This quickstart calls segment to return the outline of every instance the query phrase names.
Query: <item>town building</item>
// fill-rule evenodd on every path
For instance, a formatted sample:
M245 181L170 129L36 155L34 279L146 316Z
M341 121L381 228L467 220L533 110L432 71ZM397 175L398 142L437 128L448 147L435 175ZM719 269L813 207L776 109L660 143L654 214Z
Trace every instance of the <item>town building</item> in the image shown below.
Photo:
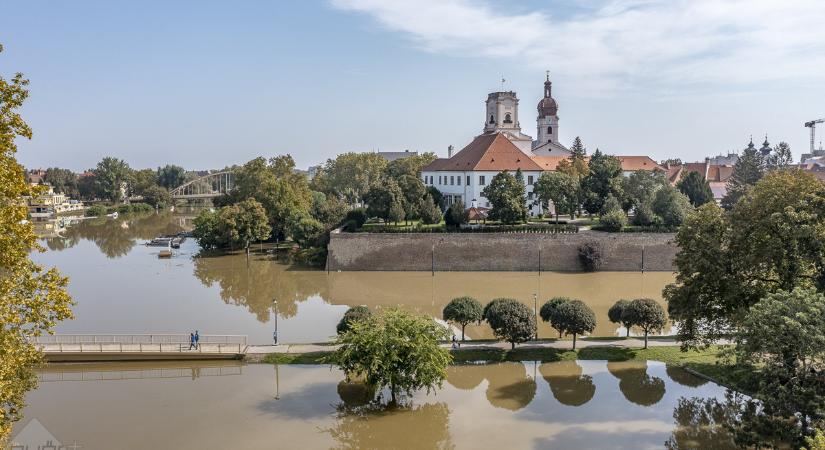
M519 122L518 99L516 93L511 91L489 93L485 105L485 121L482 134L478 135L466 146L453 155L452 146L448 149L448 158L439 158L422 169L422 179L426 186L433 186L443 194L446 206L461 200L467 207L490 208L490 203L481 193L495 175L503 171L514 172L521 170L526 188L526 201L531 215L542 215L542 209L533 192L533 186L543 172L555 171L560 161L570 158L571 152L559 142L559 127L558 104L552 96L552 84L548 76L544 84L544 94L537 106L537 140L523 133ZM646 156L617 156L621 163L624 176L638 170L655 170L665 172L665 168Z
M392 161L409 157L415 156L419 155L417 151L403 150L405 151L378 151L377 154L382 157L388 161Z
M61 193L56 193L51 186L45 185L47 190L38 196L26 198L30 217L34 219L53 217L56 214L83 210L83 206L82 202L76 200L70 199L65 195Z

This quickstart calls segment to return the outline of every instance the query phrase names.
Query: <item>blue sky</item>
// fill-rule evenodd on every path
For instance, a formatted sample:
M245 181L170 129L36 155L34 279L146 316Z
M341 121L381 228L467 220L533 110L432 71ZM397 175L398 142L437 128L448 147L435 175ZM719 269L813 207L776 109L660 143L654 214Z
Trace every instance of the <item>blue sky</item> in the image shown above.
M817 0L750 1L684 0L606 0L495 2L491 0L347 0L284 2L16 1L0 0L0 39L6 50L0 57L0 72L6 77L19 70L31 80L31 97L23 112L36 133L31 141L20 142L19 160L28 167L62 166L82 171L108 154L123 158L136 168L174 163L195 169L222 167L256 157L290 153L303 169L344 151L429 150L445 155L448 144L460 149L482 130L485 94L501 87L500 78L520 96L522 131L535 136L535 105L541 95L545 70L550 70L559 106L561 141L568 144L578 134L592 152L596 147L613 154L647 154L657 159L677 156L689 161L743 148L751 134L760 143L767 132L771 142L789 141L796 159L808 147L808 134L802 123L825 115L825 10Z

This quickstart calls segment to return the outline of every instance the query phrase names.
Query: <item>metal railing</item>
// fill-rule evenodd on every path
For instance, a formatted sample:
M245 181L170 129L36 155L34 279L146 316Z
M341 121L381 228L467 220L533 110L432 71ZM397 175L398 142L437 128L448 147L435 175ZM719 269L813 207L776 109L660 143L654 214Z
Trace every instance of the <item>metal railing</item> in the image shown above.
M134 335L116 334L78 334L74 335L58 334L41 336L34 339L34 343L47 353L56 352L56 353L75 352L86 353L90 352L103 353L143 353L147 352L168 353L208 353L225 354L229 353L240 354L245 353L247 348L247 336L235 335L201 335L196 346L191 345L189 335L183 334L138 334Z
M39 382L82 381L106 381L148 379L181 378L190 378L243 375L243 366L239 365L232 366L200 367L160 368L138 369L114 371L96 371L94 370L37 372Z

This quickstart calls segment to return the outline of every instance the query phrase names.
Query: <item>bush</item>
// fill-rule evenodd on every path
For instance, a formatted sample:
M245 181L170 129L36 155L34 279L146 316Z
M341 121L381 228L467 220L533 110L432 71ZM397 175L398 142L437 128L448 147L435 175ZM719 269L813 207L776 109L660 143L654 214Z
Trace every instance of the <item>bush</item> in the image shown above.
M442 316L443 320L453 322L461 325L462 335L460 339L465 340L465 328L467 324L474 322L480 322L483 317L483 312L481 304L475 299L471 297L466 296L452 299L443 309Z
M291 234L293 239L301 248L318 247L325 231L324 225L319 221L310 217L303 217L294 224L291 228Z
M543 321L548 322L559 332L559 338L561 338L563 333L559 319L558 311L560 306L572 300L567 297L554 297L543 304L539 312L540 316Z
M583 270L591 272L599 269L602 263L603 256L602 253L602 249L600 245L596 243L586 243L581 246L578 251L579 256L579 260Z
M530 308L514 299L500 298L492 301L485 307L484 314L484 318L490 325L494 333L499 339L503 339L510 343L513 350L516 343L525 342L535 336L536 326L536 319L533 312Z
M689 199L675 188L671 186L667 186L657 190L652 206L653 212L662 219L662 224L669 227L673 227L680 226L693 207Z
M556 319L558 322L558 329L562 330L566 333L573 335L573 351L576 347L576 339L577 335L592 332L596 325L596 320L594 312L581 300L571 300L561 304L556 313Z
M421 199L419 207L419 214L420 214L422 223L429 225L440 223L442 216L442 212L433 199L431 195L427 194L424 198Z
M163 187L155 185L145 188L142 195L145 202L153 207L164 207L172 203L172 199L167 189Z
M107 214L107 209L105 206L98 204L93 205L86 209L85 215L91 217L95 217L102 216Z
M342 318L336 326L337 334L343 334L350 330L352 323L363 320L366 318L371 316L372 313L367 306L356 306L348 309L345 313Z
M460 225L465 224L469 221L469 215L465 208L465 206L463 202L459 200L449 207L444 216L445 223L448 228L456 229L460 228Z
M345 224L345 228L349 231L355 231L363 227L367 220L367 214L365 208L357 208L349 211L346 214L343 221Z
M619 209L620 210L613 210L601 216L599 229L611 232L617 232L622 230L627 224L627 218L623 211Z
M642 203L637 206L634 210L634 214L632 222L634 225L641 226L649 226L653 224L656 217L650 204L648 203Z

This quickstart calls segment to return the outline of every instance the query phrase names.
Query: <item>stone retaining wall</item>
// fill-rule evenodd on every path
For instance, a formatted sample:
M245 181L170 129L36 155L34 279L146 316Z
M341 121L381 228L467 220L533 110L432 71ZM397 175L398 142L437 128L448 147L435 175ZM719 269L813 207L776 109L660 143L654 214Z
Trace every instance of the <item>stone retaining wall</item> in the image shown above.
M333 271L582 271L578 249L587 244L598 245L602 250L602 264L599 271L675 271L673 261L678 250L672 233L608 233L587 230L576 234L506 233L355 233L333 232L328 247L327 269Z

